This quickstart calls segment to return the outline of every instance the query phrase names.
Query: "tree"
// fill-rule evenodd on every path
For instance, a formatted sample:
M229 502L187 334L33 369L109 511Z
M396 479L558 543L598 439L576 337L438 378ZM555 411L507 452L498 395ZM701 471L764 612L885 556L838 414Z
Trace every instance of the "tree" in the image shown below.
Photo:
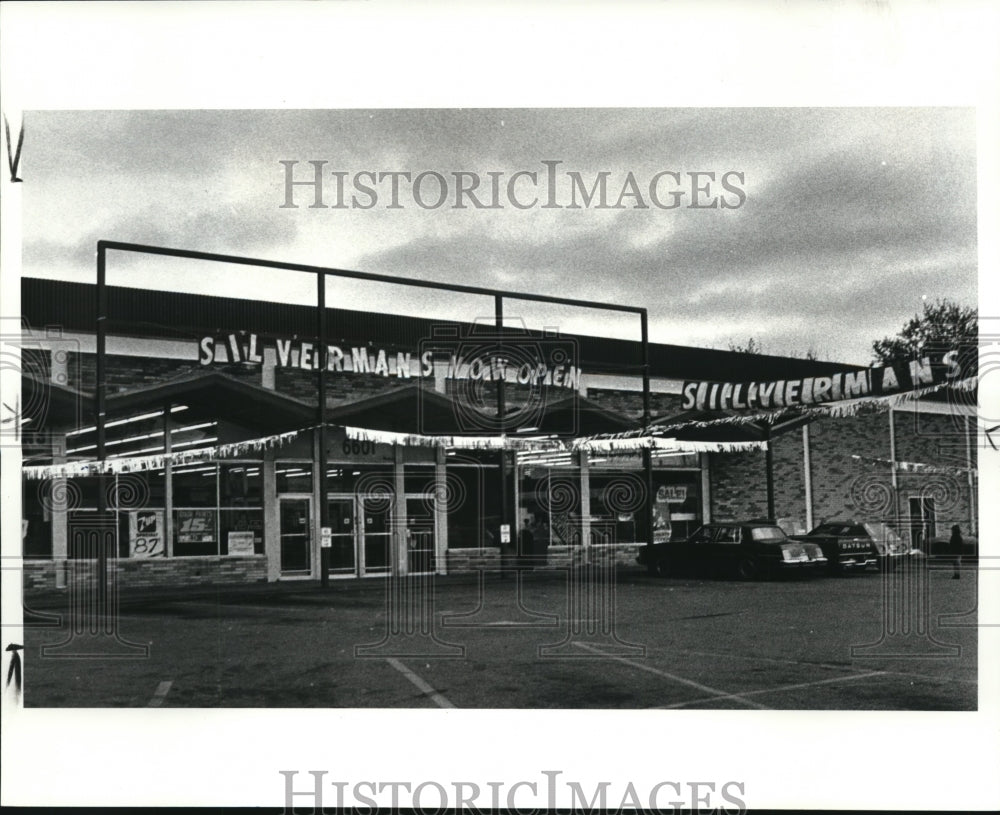
M751 336L746 343L737 343L730 339L728 346L729 351L734 352L761 355L764 354L764 346L762 342ZM804 352L793 352L786 355L792 358L803 358L807 360L814 361L819 359L819 354L811 347Z
M924 302L922 314L915 315L903 327L897 336L884 338L873 342L873 361L886 362L914 356L930 348L952 348L965 352L975 349L978 341L978 313L976 308L963 306L944 298L932 304Z
M729 342L728 347L728 351L751 354L763 354L763 344L751 336L745 344L738 344L731 340Z

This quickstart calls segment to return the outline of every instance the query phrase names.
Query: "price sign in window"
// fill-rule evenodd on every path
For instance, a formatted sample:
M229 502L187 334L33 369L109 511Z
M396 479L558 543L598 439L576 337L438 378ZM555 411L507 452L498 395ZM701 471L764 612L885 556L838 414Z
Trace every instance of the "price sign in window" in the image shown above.
M129 513L129 529L130 557L139 558L165 557L163 510L136 510Z
M176 515L178 524L177 539L178 543L201 543L212 542L216 541L215 528L215 509L191 509L189 510L177 510Z

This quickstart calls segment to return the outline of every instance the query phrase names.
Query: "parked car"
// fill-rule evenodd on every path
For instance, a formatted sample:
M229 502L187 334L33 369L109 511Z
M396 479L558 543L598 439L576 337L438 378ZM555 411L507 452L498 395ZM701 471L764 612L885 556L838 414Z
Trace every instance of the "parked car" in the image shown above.
M952 548L950 536L934 536L930 541L929 546L924 546L928 551L923 552L927 556L938 560L943 559L953 558L955 554ZM963 535L962 545L960 555L965 562L978 562L978 537L970 535Z
M647 545L640 550L637 560L652 573L663 576L685 571L734 574L741 579L749 580L784 572L812 572L826 567L826 559L820 547L814 543L792 540L773 522L710 523L702 526L687 539Z
M804 535L792 536L796 540L818 544L822 549L831 570L840 572L865 569L874 565L882 569L892 568L904 557L910 553L910 547L890 526L881 522L866 522L848 519L826 521Z

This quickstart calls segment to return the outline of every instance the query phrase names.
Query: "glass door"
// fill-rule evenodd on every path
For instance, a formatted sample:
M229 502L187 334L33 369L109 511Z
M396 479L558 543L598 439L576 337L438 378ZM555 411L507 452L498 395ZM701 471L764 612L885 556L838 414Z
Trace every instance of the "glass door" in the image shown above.
M430 573L435 571L435 499L433 494L407 494L406 499L406 540L408 563L409 574Z
M383 495L359 495L359 508L363 521L358 531L361 544L360 549L362 556L360 575L387 574L391 569L391 512L392 502Z
M282 574L310 574L311 526L311 502L309 497L279 497L279 508L280 563Z
M334 574L353 575L357 573L357 553L355 500L353 496L328 496L329 524L332 533L329 560L329 571Z

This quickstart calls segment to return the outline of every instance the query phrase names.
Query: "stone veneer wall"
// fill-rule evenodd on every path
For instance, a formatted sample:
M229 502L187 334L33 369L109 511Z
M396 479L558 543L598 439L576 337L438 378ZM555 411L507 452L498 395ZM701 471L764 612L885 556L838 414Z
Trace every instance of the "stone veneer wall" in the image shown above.
M114 572L119 591L137 588L200 586L242 584L267 581L266 557L262 555L236 555L215 557L183 557L143 559L115 559ZM22 563L25 592L55 590L57 586L57 572L62 571L66 578L58 582L63 585L82 584L92 585L97 566L96 560L27 560Z

